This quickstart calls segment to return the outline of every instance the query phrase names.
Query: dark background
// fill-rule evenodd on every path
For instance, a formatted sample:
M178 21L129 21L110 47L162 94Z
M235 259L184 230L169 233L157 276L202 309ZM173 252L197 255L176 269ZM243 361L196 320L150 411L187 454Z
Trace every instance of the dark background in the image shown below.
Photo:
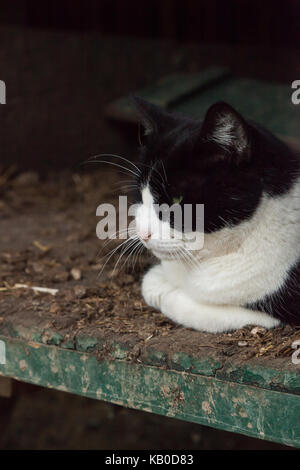
M1 24L16 24L33 28L46 28L88 31L93 30L108 34L133 36L139 38L168 38L177 41L195 41L203 43L219 43L252 45L281 46L296 48L300 45L299 31L300 9L298 0L275 0L271 1L235 0L220 1L216 0L155 0L144 1L138 0L121 0L48 0L41 2L37 0L18 0L14 2L1 2Z
M168 0L127 1L115 0L72 0L50 1L18 0L11 2L0 0L0 79L7 83L7 104L0 107L1 166L16 165L19 169L34 168L41 170L57 167L74 168L80 162L92 155L105 152L121 153L134 158L137 144L137 129L128 130L108 121L104 115L105 108L112 100L140 89L173 72L198 72L209 66L228 66L236 76L244 76L286 83L290 87L291 82L300 77L299 49L300 45L300 8L297 0L275 1L231 0L227 1L205 0L172 1Z

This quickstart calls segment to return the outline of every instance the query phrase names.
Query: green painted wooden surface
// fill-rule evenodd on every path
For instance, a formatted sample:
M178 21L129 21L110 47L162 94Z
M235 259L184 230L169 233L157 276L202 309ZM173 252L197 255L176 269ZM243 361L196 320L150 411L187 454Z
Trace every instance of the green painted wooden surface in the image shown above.
M150 349L136 362L130 360L130 348L116 343L108 360L101 355L103 345L93 338L78 337L75 344L69 344L56 332L46 331L39 335L36 331L24 330L14 332L16 337L0 336L6 347L6 364L0 365L0 374L37 385L73 393L167 416L173 417L251 436L274 441L300 448L300 369L295 366L286 370L267 368L251 364L243 365L225 364L209 358L196 359L183 354L177 353L170 356ZM34 341L34 337L40 340Z
M214 67L206 70L200 73L188 74L174 74L163 78L157 82L133 93L151 102L164 108L167 108L195 93L204 91L209 87L223 80L229 76L229 70L225 68ZM132 109L132 105L127 95L116 100L107 106L106 111L106 115L111 118L127 121L136 121L136 116Z
M154 84L134 93L158 105L199 119L203 118L209 106L220 100L228 102L246 117L264 125L272 132L279 135L296 138L300 138L300 105L293 104L291 98L292 92L291 83L282 84L230 76L229 70L224 68L210 68L196 74L184 74L167 77ZM136 115L128 97L123 97L111 104L107 109L107 117L128 121L136 121Z
M192 98L187 98L176 106L175 110L195 117L204 117L206 111L211 104L220 100L228 102L244 116L266 126L269 130L278 135L296 137L300 137L300 106L294 105L291 100L292 90L290 84L283 85L275 83L245 79L232 78L219 83L214 84L207 93L197 94Z
M139 361L145 365L150 365L155 367L208 376L231 382L236 382L242 384L247 384L267 389L300 395L300 365L293 364L290 357L274 360L263 359L261 362L252 360L240 363L234 360L216 356L210 351L205 350L203 354L196 356L179 351L174 353L169 351L162 351L150 345L144 348L139 355ZM67 339L61 334L53 330L30 326L26 327L4 320L0 325L0 337L4 336L7 340L18 339L27 343L33 342L50 346L58 346L63 349L74 350L85 353L93 353L99 357L106 351L110 351L109 356L111 360L122 360L131 361L133 356L135 344L125 344L118 341L108 341L104 338L101 339L79 333L74 340Z

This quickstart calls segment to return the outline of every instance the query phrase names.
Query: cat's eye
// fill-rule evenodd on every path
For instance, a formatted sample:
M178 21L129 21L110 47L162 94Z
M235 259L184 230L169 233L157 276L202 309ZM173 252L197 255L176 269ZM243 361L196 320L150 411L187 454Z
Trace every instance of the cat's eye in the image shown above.
M176 204L180 204L182 202L183 198L183 196L178 196L180 197L173 197L173 203Z

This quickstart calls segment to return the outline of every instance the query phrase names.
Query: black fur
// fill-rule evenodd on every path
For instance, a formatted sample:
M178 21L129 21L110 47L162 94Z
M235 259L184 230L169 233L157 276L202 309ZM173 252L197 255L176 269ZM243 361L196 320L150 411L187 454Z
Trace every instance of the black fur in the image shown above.
M209 109L203 122L167 112L139 98L135 98L135 103L142 121L146 129L144 144L140 149L140 157L142 172L141 183L149 182L158 203L173 204L173 198L182 197L181 204L204 204L204 232L209 233L219 230L227 225L235 225L250 217L257 207L263 192L276 196L288 191L299 168L299 163L287 146L261 126L244 120L241 115L228 104L221 102L215 104ZM224 146L210 140L216 130L219 117L231 120L235 124L232 133L232 142L230 146ZM168 179L163 182L165 171ZM193 220L193 229L196 225L196 220ZM155 170L150 170L154 163Z
M219 230L227 225L233 226L250 217L256 209L264 192L276 198L289 190L300 170L300 159L281 141L257 123L247 121L229 105L223 102L217 103L209 109L203 122L167 112L139 98L134 98L135 104L146 131L143 144L140 149L140 156L142 175L140 179L141 184L149 182L158 204L166 203L173 204L173 198L182 197L181 204L204 204L204 232L209 233ZM272 295L246 307L266 312L277 317L284 322L300 324L300 262L296 259L283 288ZM216 129L219 118L230 118L232 124L232 137L230 145L224 146L210 139Z
M270 314L278 318L284 323L289 323L300 327L300 263L298 260L290 271L286 281L282 289L279 290L273 294L268 296L257 302L246 305L246 308L262 311Z

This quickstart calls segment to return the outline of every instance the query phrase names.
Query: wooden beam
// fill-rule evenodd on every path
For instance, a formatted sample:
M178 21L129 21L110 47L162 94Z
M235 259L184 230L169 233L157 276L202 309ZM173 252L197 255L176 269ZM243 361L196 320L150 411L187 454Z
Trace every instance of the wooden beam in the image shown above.
M300 447L300 381L299 368L295 367L295 372L277 371L266 368L262 370L249 366L233 367L223 367L219 364L209 364L209 361L193 365L193 372L188 372L193 360L186 356L174 358L174 364L178 368L153 365L155 358L149 355L148 360L149 364L127 361L126 350L116 345L113 357L109 360L103 359L95 350L96 344L92 339L81 342L81 351L32 341L1 336L6 345L7 355L6 364L0 365L0 374L23 381L129 407L214 427L292 446ZM56 344L59 339L55 337Z

